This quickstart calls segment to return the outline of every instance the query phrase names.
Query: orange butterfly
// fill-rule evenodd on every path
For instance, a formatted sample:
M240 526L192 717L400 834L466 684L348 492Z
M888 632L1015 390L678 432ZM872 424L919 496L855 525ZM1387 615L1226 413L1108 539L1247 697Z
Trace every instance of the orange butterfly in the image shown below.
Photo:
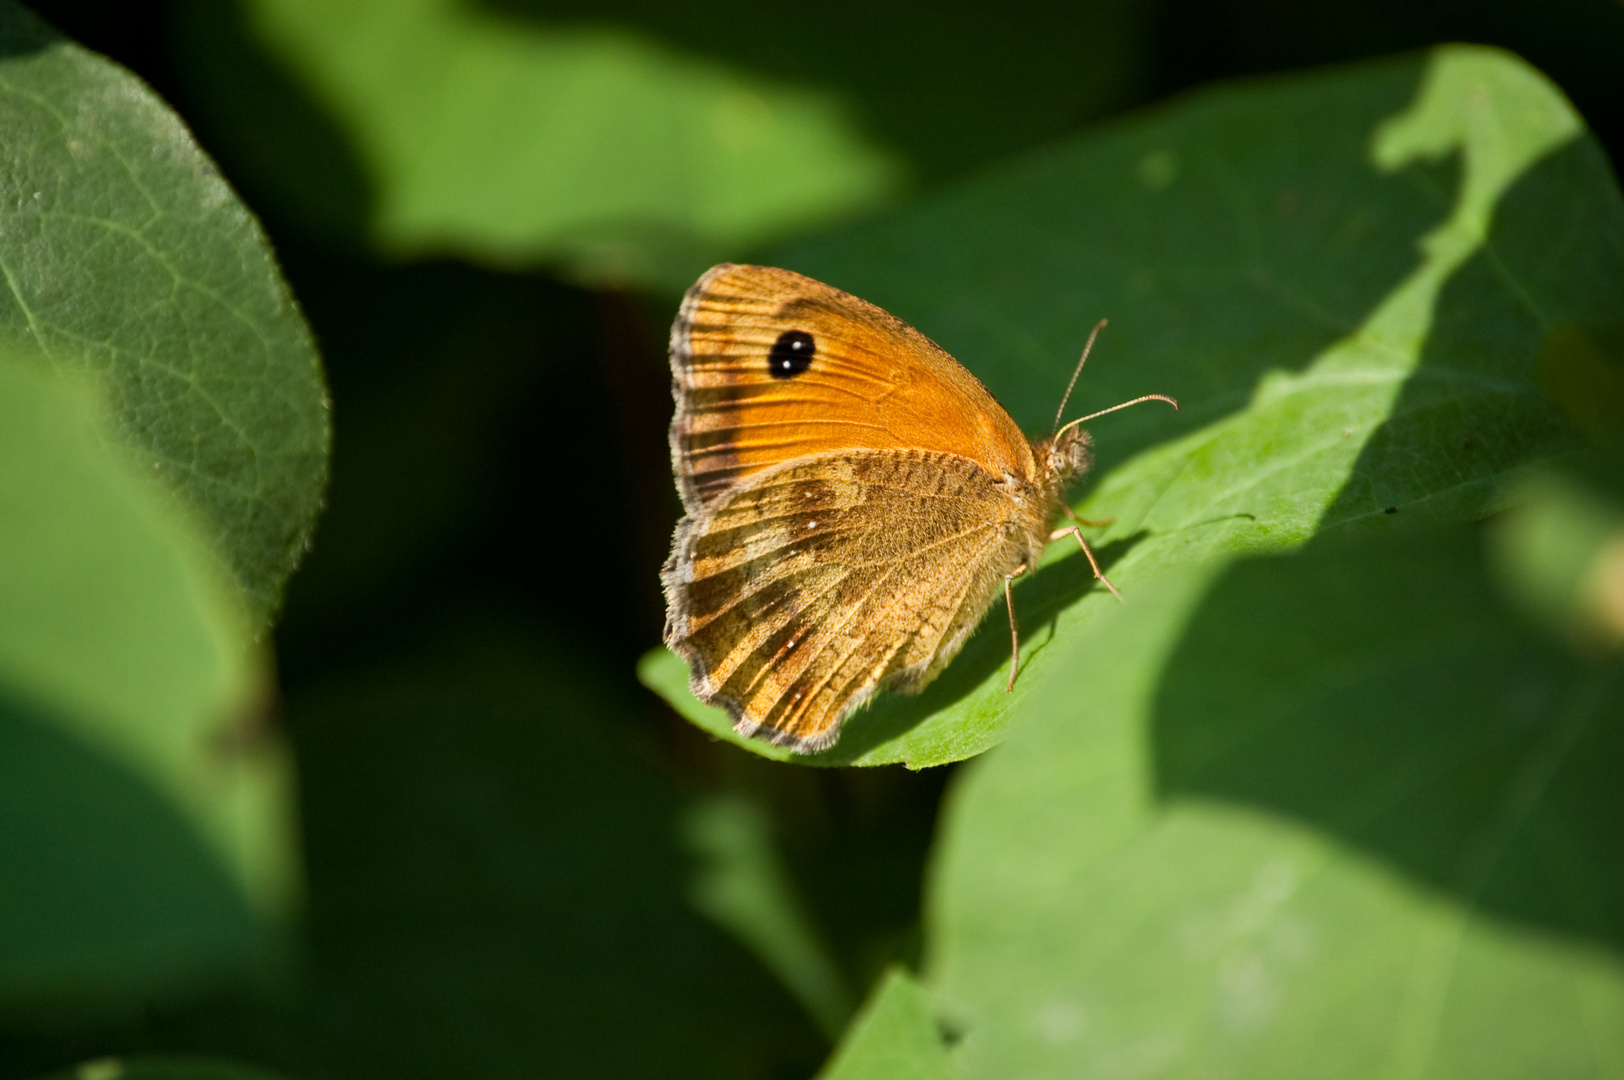
M1029 441L981 383L937 345L903 322L863 300L796 273L774 268L725 264L710 269L687 293L672 329L670 352L676 408L670 431L673 467L685 510L661 575L667 602L666 644L688 662L695 696L728 710L739 732L809 753L834 744L843 720L883 686L913 694L930 682L958 652L1003 586L1035 566L1048 541L1075 536L1099 580L1119 598L1075 525L1051 531L1067 484L1091 465L1090 439L1080 422L1151 398L1178 404L1164 395L1148 395L1067 424L1051 436ZM1018 645L1011 602L1011 685L1018 667Z

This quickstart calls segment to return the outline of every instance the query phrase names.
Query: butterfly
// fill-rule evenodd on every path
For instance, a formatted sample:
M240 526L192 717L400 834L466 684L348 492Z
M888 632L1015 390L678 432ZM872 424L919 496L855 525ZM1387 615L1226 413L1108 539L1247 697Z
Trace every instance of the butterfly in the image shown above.
M1117 595L1075 523L1056 529L1065 487L1092 464L1091 441L1080 422L1147 400L1176 401L1150 394L1059 427L1052 435L1030 441L980 382L936 344L892 314L833 287L784 269L722 263L706 272L686 293L670 335L675 411L669 434L673 469L685 511L661 574L667 605L665 644L688 663L694 695L729 712L737 731L809 754L834 745L844 720L883 687L910 694L925 687L961 649L1002 587L1010 610L1012 688L1020 660L1010 582L1036 566L1046 544L1069 534L1077 540L1100 582Z

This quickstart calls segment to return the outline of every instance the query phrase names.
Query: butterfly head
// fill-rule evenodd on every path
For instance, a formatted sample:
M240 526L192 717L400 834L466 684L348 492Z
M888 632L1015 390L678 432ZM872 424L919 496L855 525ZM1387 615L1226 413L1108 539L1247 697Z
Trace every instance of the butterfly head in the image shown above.
M1039 458L1046 467L1045 472L1057 478L1058 486L1062 489L1075 478L1089 470L1093 460L1091 436L1079 426L1069 425L1050 438L1042 441L1037 448Z
M1035 444L1034 449L1037 457L1058 480L1061 489L1071 480L1089 469L1092 464L1091 438L1079 425L1101 416L1150 400L1163 401L1178 409L1178 402L1167 395L1149 394L1089 414L1066 423L1047 439Z

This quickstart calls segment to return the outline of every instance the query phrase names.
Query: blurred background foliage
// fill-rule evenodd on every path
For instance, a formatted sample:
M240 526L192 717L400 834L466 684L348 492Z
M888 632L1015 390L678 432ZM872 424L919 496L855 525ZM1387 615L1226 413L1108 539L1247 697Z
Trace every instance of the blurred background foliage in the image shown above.
M1320 1051L1345 1075L1624 1076L1618 650L1624 627L1619 159L1624 149L1624 6L1605 0L1497 3L1243 0L765 5L517 0L62 0L33 7L66 36L134 71L163 101L6 12L1 88L8 169L0 233L9 289L0 400L0 1077L812 1076L839 1041L830 1076L1073 1075L1298 1076ZM1094 361L1088 402L1168 389L1191 406L1180 422L1133 413L1103 446L1100 511L1139 517L1103 548L1145 599L1108 620L1069 560L1026 582L1022 609L1040 647L1018 708L1030 731L969 767L808 770L711 740L638 685L633 669L662 626L657 574L678 509L666 454L665 332L681 288L717 259L778 261L824 276L912 319L982 374L1028 430L1046 422L1067 359L1098 314L1113 316L1117 367ZM1546 73L1596 138L1538 86L1498 101L1544 109L1545 134L1504 145L1392 137L1386 173L1368 167L1372 128L1418 100L1422 61L1180 103L1183 91L1456 41L1501 45ZM877 714L916 742L872 761L956 762L1004 738L1007 705L975 697L1006 658L985 634L918 711ZM1260 317L1219 222L1247 189L1274 199L1257 237L1276 278L1326 307ZM1296 454L1267 513L1220 498L1213 478ZM1292 394L1371 357L1393 359L1396 380L1369 400ZM1326 466L1312 437L1336 415L1360 436ZM1183 476L1189 490L1156 509L1132 501ZM1356 235L1326 207L1373 211ZM1170 211L1135 202L1174 189Z

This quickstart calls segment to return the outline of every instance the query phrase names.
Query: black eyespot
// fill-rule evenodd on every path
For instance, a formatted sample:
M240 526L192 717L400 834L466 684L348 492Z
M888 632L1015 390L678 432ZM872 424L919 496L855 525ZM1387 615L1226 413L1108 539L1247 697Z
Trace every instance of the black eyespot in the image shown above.
M810 365L815 352L814 338L804 331L792 330L781 334L770 351L768 359L768 371L774 378L787 379L806 371Z

